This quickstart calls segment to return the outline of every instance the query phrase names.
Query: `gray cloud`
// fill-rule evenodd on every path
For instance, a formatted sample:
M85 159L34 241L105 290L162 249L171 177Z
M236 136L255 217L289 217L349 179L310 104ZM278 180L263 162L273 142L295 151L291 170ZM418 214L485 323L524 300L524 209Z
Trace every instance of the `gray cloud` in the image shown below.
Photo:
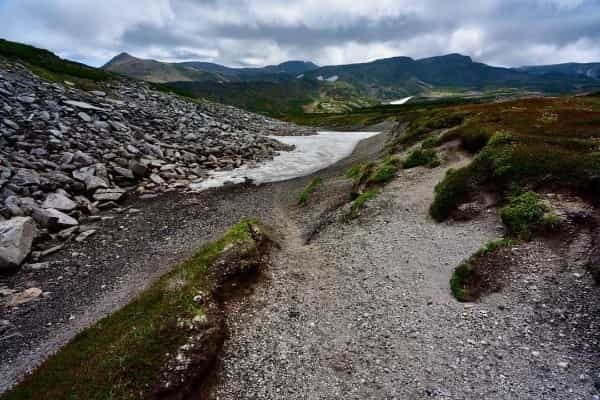
M352 0L333 0L316 2L312 0L148 0L105 0L101 2L85 0L0 0L0 36L50 49L65 57L72 58L94 65L100 65L120 51L127 51L137 56L167 60L205 60L231 65L262 65L276 63L289 59L310 59L322 65L363 61L392 56L403 55L417 58L454 52L470 55L478 60L499 65L516 65L581 61L600 61L600 3L596 0L463 0L459 2L432 0L371 0L367 2Z

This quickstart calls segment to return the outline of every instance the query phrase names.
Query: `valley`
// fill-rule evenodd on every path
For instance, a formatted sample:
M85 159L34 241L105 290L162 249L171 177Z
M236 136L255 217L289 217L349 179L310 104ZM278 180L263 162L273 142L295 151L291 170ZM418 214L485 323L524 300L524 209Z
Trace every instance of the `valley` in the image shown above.
M260 68L233 68L205 62L164 63L121 54L100 69L66 60L42 49L0 40L0 400L51 399L303 399L307 398L600 399L598 299L600 278L598 195L600 191L600 99L594 65L496 68L458 54L420 59L397 57L364 63L322 67L301 60Z

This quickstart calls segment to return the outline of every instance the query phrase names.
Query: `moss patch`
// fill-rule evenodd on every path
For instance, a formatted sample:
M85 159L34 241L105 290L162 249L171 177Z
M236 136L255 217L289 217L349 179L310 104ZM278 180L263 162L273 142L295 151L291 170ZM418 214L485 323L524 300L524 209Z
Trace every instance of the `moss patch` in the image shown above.
M3 396L3 400L19 400L40 398L57 399L144 399L151 395L160 379L163 368L188 338L190 332L181 321L190 321L196 316L203 315L206 311L192 299L201 291L206 291L209 285L207 273L209 267L225 249L236 242L250 252L254 245L251 234L253 221L245 221L233 227L220 239L204 247L190 258L174 268L123 308L98 322L78 335L56 354L46 361L20 384Z

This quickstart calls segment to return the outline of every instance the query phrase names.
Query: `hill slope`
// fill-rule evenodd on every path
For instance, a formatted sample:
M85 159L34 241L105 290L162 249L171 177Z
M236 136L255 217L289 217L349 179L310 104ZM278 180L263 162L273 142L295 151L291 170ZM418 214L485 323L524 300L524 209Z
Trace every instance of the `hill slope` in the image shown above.
M541 75L545 74L558 73L573 76L584 76L591 79L600 80L600 63L565 63L561 64L548 65L536 66L525 66L518 69L518 70L528 72L528 73Z

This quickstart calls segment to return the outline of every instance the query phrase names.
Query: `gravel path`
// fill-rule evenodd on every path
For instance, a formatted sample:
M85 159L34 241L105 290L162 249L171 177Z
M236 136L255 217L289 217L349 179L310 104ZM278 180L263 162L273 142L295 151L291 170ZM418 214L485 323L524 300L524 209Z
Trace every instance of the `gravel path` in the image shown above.
M369 207L358 221L330 225L306 246L299 228L291 222L283 248L274 261L270 283L256 290L249 304L241 306L229 321L231 334L226 346L212 395L216 399L423 399L427 398L466 399L591 399L594 392L592 376L598 366L575 350L571 341L554 342L552 338L563 337L568 330L551 330L553 324L536 315L535 306L525 295L528 286L510 287L501 295L494 295L476 304L461 304L454 300L449 291L448 279L454 267L489 240L499 237L502 231L497 215L491 212L476 220L464 223L435 224L427 214L434 186L442 178L446 168L441 167L433 170L417 169L403 172ZM537 267L550 257L545 252L538 253ZM584 346L588 353L595 341ZM581 293L589 297L589 286ZM556 293L553 287L547 293Z

